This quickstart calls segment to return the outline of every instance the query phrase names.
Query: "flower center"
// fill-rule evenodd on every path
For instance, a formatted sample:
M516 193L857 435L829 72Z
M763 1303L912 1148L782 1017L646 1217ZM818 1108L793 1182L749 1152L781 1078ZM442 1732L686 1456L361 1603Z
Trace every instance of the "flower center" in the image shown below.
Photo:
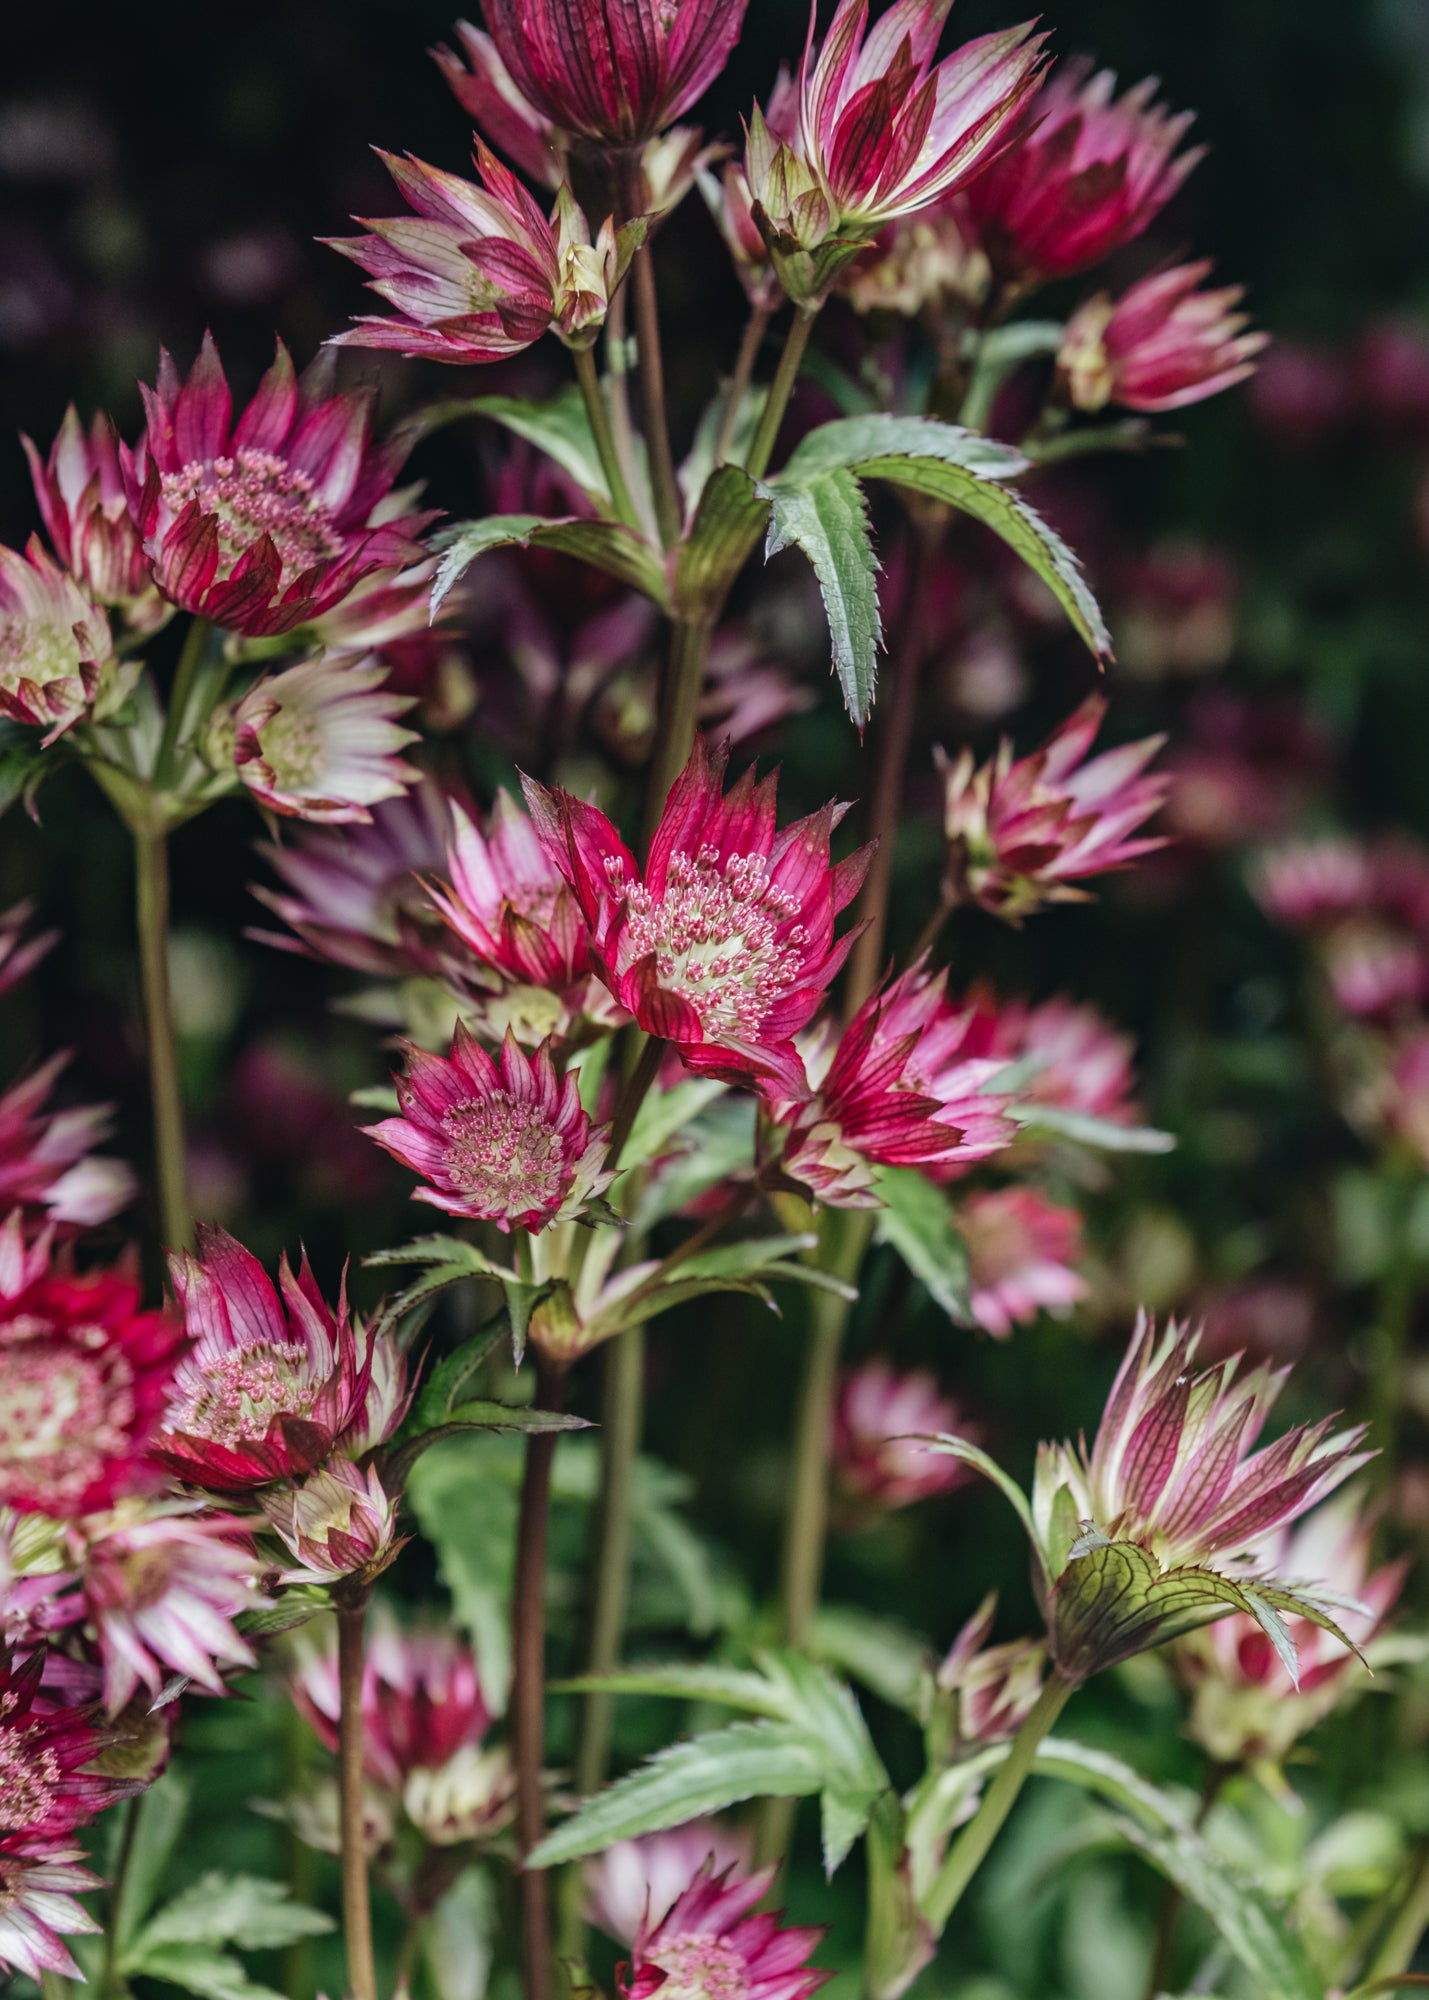
M0 687L13 694L23 679L42 687L61 679L78 676L80 662L75 640L71 631L59 623L0 608Z
M566 1183L564 1148L551 1120L540 1110L497 1089L489 1099L458 1103L442 1116L442 1128L448 1140L447 1170L455 1186L493 1217L558 1209Z
M735 855L721 861L715 849L705 847L695 856L677 854L670 860L665 891L657 900L643 884L627 884L617 860L606 864L614 893L626 897L628 912L621 957L632 964L653 954L660 985L692 1006L708 1039L756 1039L770 1010L799 977L807 934L802 924L782 930L799 909L797 901L771 882L763 859Z
M177 1393L165 1418L167 1427L223 1444L236 1444L264 1438L275 1418L284 1415L308 1416L313 1402L313 1386L309 1378L307 1348L298 1344L257 1343L230 1351L217 1360L185 1361L176 1380Z
M271 452L243 446L232 456L187 463L179 472L163 474L161 484L165 502L176 517L197 497L204 511L216 519L220 554L219 577L228 577L239 558L266 534L270 537L280 558L284 585L314 565L337 559L344 551L344 542L310 477Z
M745 1961L733 1948L718 1938L696 1934L660 1940L650 1962L666 1973L666 1982L659 1988L661 2000L746 2000L751 1990Z
M34 1831L42 1828L52 1806L62 1771L53 1748L43 1741L43 1731L33 1724L0 1726L0 1832Z
M100 1327L70 1328L62 1339L42 1320L24 1316L0 1327L0 1502L18 1499L21 1504L61 1512L79 1500L111 1459L124 1453L136 1415L133 1371L127 1359Z
M277 785L287 792L309 791L324 761L324 742L317 719L311 712L284 706L258 733L263 758L272 770Z

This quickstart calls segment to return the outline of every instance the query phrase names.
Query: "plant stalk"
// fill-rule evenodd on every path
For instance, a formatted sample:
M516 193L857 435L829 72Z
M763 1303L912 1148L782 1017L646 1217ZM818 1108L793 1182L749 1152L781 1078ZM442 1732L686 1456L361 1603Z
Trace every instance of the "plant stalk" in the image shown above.
M194 616L186 634L170 691L163 732L155 765L155 783L160 791L166 789L173 780L183 725L211 630L208 620Z
M1410 1966L1429 1926L1429 1849L1422 1849L1418 1866L1399 1909L1364 1972L1362 1984L1369 1985L1382 1980L1386 1981L1406 1972Z
M668 792L689 758L696 733L712 629L710 623L676 620L672 626L670 651L662 684L658 720L647 789L644 833L647 848L659 823Z
M609 1673L619 1662L628 1606L632 1536L632 1504L635 1470L642 1434L645 1348L644 1327L630 1327L609 1343L604 1363L601 1476L596 1527L595 1566L587 1672L594 1675ZM594 1792L604 1780L608 1764L614 1699L607 1691L587 1694L575 1772L577 1791L583 1796Z
M713 453L713 462L716 468L725 464L738 423L740 408L749 389L757 359L774 312L773 305L754 304L747 321L727 394L727 399Z
M796 310L788 331L774 380L767 394L745 468L756 479L762 478L768 466L819 308L815 306L799 306Z
M339 1693L339 1769L342 1902L348 1989L354 2000L378 2000L364 1827L363 1730L362 1706L365 1626L368 1592L364 1590L337 1598Z
M126 1928L123 1904L131 1866L136 1846L145 1794L140 1793L130 1798L125 1808L118 1853L114 1865L108 1905L109 1919L104 1939L100 1975L97 1984L98 2000L110 2000L124 1988L118 1969L120 1944Z
M544 1760L544 1637L546 1557L552 1465L557 1432L529 1434L519 1509L513 1614L512 1736L516 1770L518 1847L523 1860L541 1840L544 1830L543 1768ZM553 1963L548 1876L544 1870L522 1868L520 1882L525 2000L551 2000ZM542 1357L538 1367L536 1398L538 1407L555 1411L563 1408L567 1368Z
M680 538L681 506L669 436L662 348L651 241L647 238L635 252L630 273L634 308L641 393L642 420L657 524L662 543L668 549ZM639 150L628 150L614 159L617 200L624 221L640 213L644 203L643 177Z
M625 477L610 416L593 349L581 348L574 353L575 369L592 435L615 509L622 522L639 533L639 520Z
M1145 2000L1153 2000L1164 1990L1169 1974L1184 1897L1176 1883L1168 1881L1165 1885L1157 1921L1157 1928L1145 1991ZM1194 1824L1198 1832L1203 1829L1212 1809L1229 1779L1234 1775L1234 1765L1215 1763L1208 1767Z
M151 1096L155 1168L163 1240L170 1250L187 1248L192 1235L187 1195L184 1126L169 976L169 884L167 836L154 826L133 828L135 864L136 914Z

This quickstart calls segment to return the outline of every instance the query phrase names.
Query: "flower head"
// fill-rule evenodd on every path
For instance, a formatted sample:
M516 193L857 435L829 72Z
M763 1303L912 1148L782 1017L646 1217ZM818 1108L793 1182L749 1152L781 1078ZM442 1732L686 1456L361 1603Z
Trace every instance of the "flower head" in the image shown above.
M1160 838L1132 835L1160 806L1170 786L1169 776L1143 774L1164 739L1155 736L1087 758L1106 711L1105 697L1093 694L1033 755L1014 760L1011 743L1004 739L994 759L980 768L967 748L955 762L942 758L950 889L1013 921L1049 902L1081 899L1080 880L1115 869L1164 844Z
M321 353L299 379L283 344L249 405L233 424L231 395L216 346L208 335L186 382L163 352L155 389L143 388L148 427L138 452L124 455L128 496L158 585L173 604L252 637L283 634L335 607L366 575L416 558L430 515L390 515L385 503L402 460L399 451L373 444L374 399L371 391L333 392L333 356Z
M998 1338L1009 1335L1014 1324L1031 1322L1041 1310L1060 1316L1087 1293L1087 1285L1074 1268L1081 1251L1080 1217L1075 1210L1055 1205L1032 1188L1018 1186L968 1195L958 1211L958 1224L968 1250L972 1309L977 1323Z
M487 1837L501 1829L511 1818L517 1785L510 1754L504 1747L479 1748L465 1744L438 1769L415 1769L408 1778L402 1794L404 1812L426 1840L437 1846L455 1845Z
M570 883L591 933L593 960L613 995L648 1032L671 1040L688 1066L708 1074L771 1086L786 1098L804 1097L808 1086L792 1037L809 1022L846 955L852 938L834 939L834 919L856 893L867 865L866 851L832 867L828 843L843 811L832 805L777 832L774 775L758 783L749 771L722 797L726 750L710 753L698 737L688 763L671 789L643 871L604 814L564 793L525 782L532 817L554 863Z
M460 19L455 25L461 53L442 45L430 51L459 104L490 146L508 158L529 180L555 189L566 177L566 145L564 132L523 95L491 35Z
M555 1222L575 1218L615 1177L604 1169L605 1133L594 1131L580 1101L576 1073L558 1079L548 1041L528 1059L509 1031L497 1063L459 1022L449 1061L406 1043L407 1076L396 1080L402 1115L363 1129L391 1154L427 1181L412 1196L452 1214L494 1221L504 1232L518 1226L534 1234Z
M399 1795L413 1770L440 1770L461 1748L481 1746L492 1718L472 1651L453 1632L437 1629L406 1630L378 1607L365 1651L362 1695L364 1767L373 1784ZM329 1749L337 1750L340 1697L336 1653L308 1648L301 1650L292 1684L293 1699Z
M387 671L379 660L320 655L255 683L232 712L234 762L245 785L262 805L283 815L332 824L371 821L370 806L400 795L419 775L398 753L418 736L394 721L412 705L409 699L382 691Z
M953 1757L980 1746L1010 1739L1035 1704L1042 1687L1047 1653L1043 1642L1024 1639L990 1647L986 1643L995 1622L997 1599L993 1592L964 1624L938 1669L935 1682L940 1695L949 1698L953 1706L948 1751Z
M1062 1106L1113 1124L1135 1125L1143 1115L1134 1095L1136 1088L1133 1042L1092 1007L1059 995L1033 1006L1017 1005L998 1008L1007 1057L1031 1069L1018 1094L1031 1102Z
M399 319L363 317L331 343L390 349L410 356L465 365L499 360L530 346L549 330L577 349L593 343L646 226L642 218L617 229L608 219L593 240L585 217L563 185L549 221L516 176L479 143L476 155L481 186L412 158L381 155L414 215L388 219L360 218L368 236L331 240L331 246L369 272L369 287L398 310Z
M47 745L83 718L102 698L107 674L112 679L113 642L107 618L72 577L66 574L32 536L24 555L0 546L0 715L16 722L44 727Z
M135 1183L131 1170L120 1161L94 1155L91 1149L109 1134L112 1124L111 1107L103 1105L55 1109L47 1106L54 1084L69 1058L59 1053L0 1094L0 1210L20 1205L27 1213L65 1227L88 1228L110 1219L133 1198Z
M83 1976L61 1939L66 1935L99 1933L102 1928L74 1898L101 1885L99 1878L83 1865L80 1849L60 1847L32 1856L0 1842L0 1963L30 1977L38 1986L46 1972L78 1978Z
M155 631L172 613L155 587L141 538L129 509L118 438L109 417L97 412L87 433L74 406L70 405L46 460L42 460L30 438L22 437L37 502L51 543L63 567L101 604L120 610L132 630Z
M719 1820L703 1818L634 1839L617 1841L582 1865L587 1920L625 1947L632 1947L648 1918L658 1922L668 1911L703 1863L711 1859L715 1868L747 1871L751 1864L752 1840Z
M260 1502L270 1524L298 1565L283 1572L283 1582L325 1585L355 1576L367 1583L389 1565L401 1546L395 1535L397 1501L387 1494L375 1466L363 1471L347 1457L337 1457L298 1483L285 1484L265 1492Z
M1250 376L1269 335L1247 331L1248 317L1236 309L1244 291L1236 286L1204 291L1197 290L1212 268L1207 260L1156 273L1134 285L1115 300L1105 293L1083 303L1067 324L1057 362L1071 403L1079 410L1096 413L1110 403L1149 413L1168 411L1203 400Z
M722 2000L808 2000L832 1975L808 1968L805 1960L824 1935L820 1928L782 1928L777 1913L750 1914L771 1887L773 1868L747 1876L732 1864L717 1872L714 1856L710 1853L663 1915L656 1919L652 1908L634 1943L631 1961L616 1970L622 2000L650 2000L658 1992L670 2000L696 2000L696 1996L720 1995Z
M20 1665L0 1646L0 1847L34 1849L61 1840L113 1803L137 1791L140 1786L97 1774L92 1768L110 1741L106 1733L94 1726L92 1710L62 1705L41 1696L41 1681L47 1661L43 1652L34 1652Z
M1115 74L1076 61L1060 64L1030 103L1023 132L967 189L966 205L972 228L996 268L1019 282L1065 276L1097 264L1145 230L1203 155L1200 149L1176 152L1192 120L1190 114L1171 115L1155 101L1156 79L1147 79L1117 99Z
M883 1359L872 1359L844 1375L834 1404L832 1459L838 1479L847 1491L884 1509L896 1509L960 1486L969 1476L965 1465L930 1448L927 1440L942 1432L957 1431L961 1422L959 1409L941 1394L935 1378L925 1369L898 1373Z

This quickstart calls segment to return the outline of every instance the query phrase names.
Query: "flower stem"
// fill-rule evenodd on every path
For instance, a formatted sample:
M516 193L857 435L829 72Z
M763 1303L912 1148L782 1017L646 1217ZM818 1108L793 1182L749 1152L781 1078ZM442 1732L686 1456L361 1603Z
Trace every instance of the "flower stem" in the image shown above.
M593 438L614 506L621 521L638 532L639 522L622 467L603 387L592 348L575 350L574 359L576 373Z
M172 782L183 726L211 629L206 618L193 617L186 635L170 692L163 732L155 765L155 783L161 792Z
M773 314L773 307L767 304L754 304L747 321L727 394L727 399L713 453L713 462L716 468L725 463L738 424L741 407L749 389L755 365Z
M745 467L755 479L762 478L768 466L818 311L818 306L799 306L796 310L788 331L774 380L767 395Z
M1371 1986L1378 1981L1389 1981L1408 1970L1429 1927L1429 1847L1421 1846L1417 1866L1404 1899L1362 1976L1363 1986Z
M155 1166L163 1239L167 1247L177 1251L189 1245L191 1230L186 1183L184 1126L169 978L169 885L167 835L156 827L133 827L135 862L136 914L151 1093Z
M672 627L670 650L661 690L660 706L648 783L644 829L647 848L658 825L667 795L688 759L694 742L712 629L708 623L676 620Z
M516 1769L518 1848L523 1859L539 1842L544 1831L543 1774L544 1752L544 1630L546 1553L552 1466L557 1432L528 1435L518 1523L513 1620L512 1736ZM523 1869L520 1879L525 2000L550 2000L552 1989L552 1951L548 1875L540 1869ZM541 1358L535 1391L538 1408L560 1410L565 1396L565 1366Z
M964 1827L924 1901L923 1912L936 1936L940 1936L1010 1812L1032 1768L1038 1748L1059 1717L1075 1686L1054 1671L1020 1728L1005 1762L1001 1765L972 1820Z
M625 1078L614 1114L606 1165L613 1170L618 1165L642 1104L657 1074L666 1044L656 1035L647 1035Z
M651 242L648 238L635 252L630 274L635 317L644 432L657 524L663 545L669 549L680 537L681 507L669 437L663 359ZM641 212L645 197L639 150L627 150L615 158L617 203L626 221Z
M378 2000L365 1839L362 1696L367 1592L337 1600L339 1691L339 1769L342 1901L348 1989L354 2000Z
M100 1974L97 1984L98 2000L110 2000L123 1989L124 1983L118 1969L120 1942L126 1930L124 1900L131 1866L136 1846L145 1794L141 1793L130 1798L125 1808L118 1852L113 1867L108 1906L108 1922L104 1939Z
M634 1474L642 1434L645 1348L644 1327L629 1327L609 1344L604 1363L601 1476L596 1527L595 1564L587 1672L592 1675L607 1674L618 1664L625 1627L629 1593ZM599 1690L586 1696L575 1774L576 1789L582 1796L594 1792L604 1780L608 1764L614 1697Z
M1157 1928L1145 1991L1145 2000L1154 2000L1166 1988L1184 1898L1176 1882L1166 1881L1157 1920ZM1235 1769L1233 1765L1218 1762L1210 1765L1205 1774L1200 1801L1194 1824L1198 1831L1203 1829L1212 1809Z

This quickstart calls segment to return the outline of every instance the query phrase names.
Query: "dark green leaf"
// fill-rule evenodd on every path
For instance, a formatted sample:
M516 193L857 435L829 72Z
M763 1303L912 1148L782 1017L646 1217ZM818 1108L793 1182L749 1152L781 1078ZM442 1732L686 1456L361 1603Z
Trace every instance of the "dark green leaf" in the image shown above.
M505 1328L499 1315L443 1359L429 1373L414 1407L398 1435L398 1441L427 1432L447 1419L502 1338Z
M239 1962L227 1954L196 1944L174 1944L155 1947L136 1962L125 1961L125 1971L166 1982L206 2000L284 2000L274 1989L251 1980Z
M759 542L769 517L769 504L748 472L727 464L716 471L706 483L687 538L678 556L674 602L686 615L712 623L718 616L732 585Z
M861 471L893 458L925 459L956 467L985 478L1006 479L1028 470L1028 460L1020 450L967 429L922 417L872 414L831 421L808 434L796 448L774 484L800 483L832 470Z
M834 665L849 714L859 728L865 725L873 704L877 657L883 634L876 587L878 565L873 552L866 503L859 481L849 472L834 468L791 483L787 474L766 489L772 508L765 548L766 559L796 544L811 562L820 587L832 641Z
M434 614L454 585L477 557L500 546L539 547L565 554L604 571L663 606L668 596L664 568L644 538L621 523L578 518L546 520L532 515L505 515L464 523L444 532L440 540L445 547L431 594Z

